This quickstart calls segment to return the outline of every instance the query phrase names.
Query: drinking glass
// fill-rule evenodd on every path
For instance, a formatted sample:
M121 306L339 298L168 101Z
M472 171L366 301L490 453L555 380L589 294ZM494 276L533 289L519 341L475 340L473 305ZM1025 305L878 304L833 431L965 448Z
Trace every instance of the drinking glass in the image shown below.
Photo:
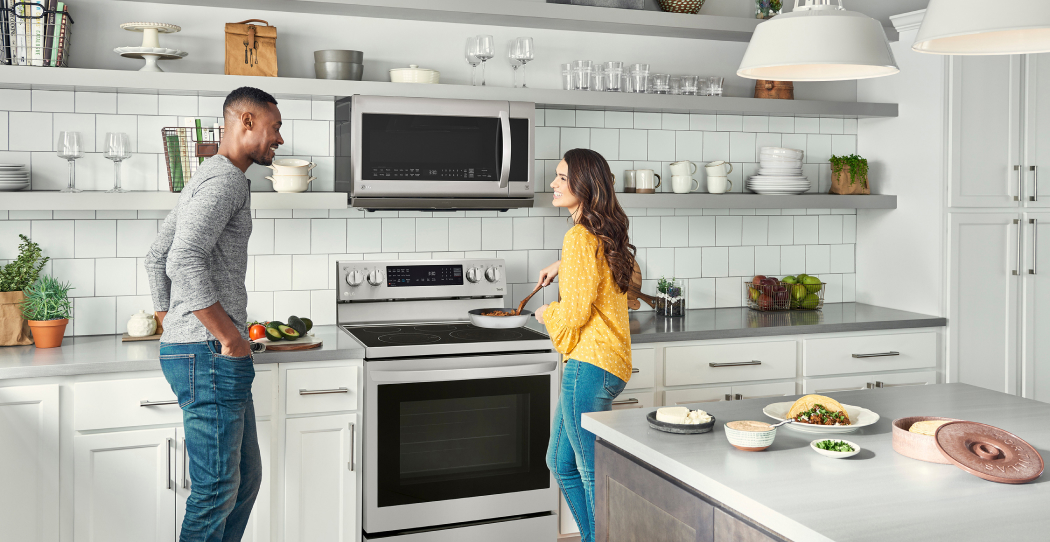
M623 63L618 61L610 61L603 64L606 82L605 85L605 91L617 92L621 91L621 84L623 76Z
M472 67L471 84L473 86L477 85L476 78L476 68L481 62L475 54L477 49L477 37L469 37L466 42L465 51L465 61Z
M681 95L681 77L677 76L671 76L669 84L669 94L674 95Z
M82 190L75 188L75 169L74 160L83 157L83 137L80 132L70 131L61 131L58 138L56 147L58 157L68 160L69 166L69 183L67 188L60 192L71 193L82 192Z
M591 90L592 75L593 67L593 62L589 60L577 60L572 63L573 77L575 84L575 89L586 91Z
M109 193L119 193L128 192L128 190L121 188L121 162L131 156L130 143L128 134L120 132L110 132L106 134L104 153L104 157L114 162L114 187L106 192Z
M593 72L591 89L595 91L603 91L607 90L607 80L604 66L600 64L595 67Z
M707 88L705 96L723 96L723 87L724 77L713 76L707 78L707 82L706 86Z
M510 54L511 59L515 60L520 63L521 69L521 88L527 88L526 84L525 65L534 59L534 45L532 37L518 37L515 41Z
M493 36L489 35L479 35L476 39L476 46L474 51L474 55L481 63L482 69L481 86L486 86L486 78L485 73L486 61L494 57L494 43Z
M698 76L682 76L680 79L680 92L684 95L692 95L694 96L698 94Z
M650 76L650 83L651 87L648 92L655 94L668 94L669 90L669 80L670 76L667 74L661 74L657 73Z
M649 69L649 64L633 64L631 68L631 92L638 93L646 93L648 89Z
M572 63L561 64L562 80L562 86L564 90L575 90L575 80L572 73Z

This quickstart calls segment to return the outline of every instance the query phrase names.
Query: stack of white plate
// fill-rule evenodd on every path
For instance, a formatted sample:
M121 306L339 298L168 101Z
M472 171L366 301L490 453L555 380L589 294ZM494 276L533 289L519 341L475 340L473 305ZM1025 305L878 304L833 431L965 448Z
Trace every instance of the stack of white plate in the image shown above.
M761 147L760 152L760 165L758 173L750 177L746 184L748 189L759 194L774 195L800 194L808 191L812 185L802 172L802 160L804 155L803 151L799 150L777 147Z
M24 165L0 163L0 191L12 191L26 189L30 184L30 177L29 172Z

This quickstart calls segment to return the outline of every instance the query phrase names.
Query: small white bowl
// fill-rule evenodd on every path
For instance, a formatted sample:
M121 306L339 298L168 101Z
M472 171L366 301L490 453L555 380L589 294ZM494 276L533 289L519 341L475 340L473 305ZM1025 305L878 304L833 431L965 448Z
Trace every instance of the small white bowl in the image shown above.
M316 178L304 175L275 175L264 177L272 182L275 191L281 193L298 193L306 191L310 182Z
M853 442L841 439L829 438L825 438L821 439L815 440L810 443L810 448L819 454L829 457L839 459L845 459L857 455L861 450L860 446ZM828 450L824 450L817 447L817 443L825 441L826 440L830 440L838 442L843 442L852 447L854 451L850 452L837 452Z
M390 78L391 82L400 83L413 83L436 84L440 83L440 72L431 69L419 68L418 65L411 65L407 68L397 68L389 70Z
M299 159L276 159L267 167L273 170L275 176L307 176L312 169L317 165L307 160Z
M776 427L767 431L743 431L730 428L726 423L724 429L727 439L731 445L740 450L745 451L762 451L771 446L775 438L776 432Z

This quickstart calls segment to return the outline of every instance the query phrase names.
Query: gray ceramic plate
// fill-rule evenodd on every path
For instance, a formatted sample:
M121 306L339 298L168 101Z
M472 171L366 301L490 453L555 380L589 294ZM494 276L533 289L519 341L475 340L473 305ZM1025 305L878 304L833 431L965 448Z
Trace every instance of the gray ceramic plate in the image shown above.
M711 416L711 422L693 425L681 424L672 424L656 420L656 411L652 411L647 416L647 421L652 428L660 431L677 434L699 434L711 432L716 421L714 416Z

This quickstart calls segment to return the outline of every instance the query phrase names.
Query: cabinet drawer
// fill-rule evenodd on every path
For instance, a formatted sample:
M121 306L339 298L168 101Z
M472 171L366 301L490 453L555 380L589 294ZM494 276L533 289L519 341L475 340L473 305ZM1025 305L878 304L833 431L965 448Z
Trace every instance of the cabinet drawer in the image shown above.
M274 415L275 399L274 387L276 371L272 369L268 370L260 370L257 364L255 378L252 385L252 394L256 417L264 417Z
M632 375L625 389L631 389L650 388L654 387L655 381L655 349L650 348L648 349L642 349L632 350Z
M670 386L692 385L727 382L793 378L796 374L796 341L783 341L781 342L762 342L672 347L665 348L665 385Z
M80 431L167 424L181 424L183 418L177 399L170 386L164 377L86 382L74 384L74 429Z
M663 406L681 406L696 403L715 402L727 400L732 397L732 388L728 386L697 389L671 390L665 391L664 396Z
M796 387L795 382L781 382L779 383L770 383L733 386L732 389L734 400L739 400L780 397L796 395Z
M805 379L803 383L804 393L827 395L838 392L898 387L937 384L937 371L921 371L906 373L850 376L823 378Z
M287 414L298 414L357 410L358 398L358 367L324 367L322 368L289 368L286 373L286 385L284 393L287 397L285 406Z
M937 332L894 334L811 339L805 339L804 345L803 376L811 376L914 369L937 367Z
M624 390L619 396L613 400L612 410L620 410L646 408L655 406L655 392L648 391L639 393L628 390Z

